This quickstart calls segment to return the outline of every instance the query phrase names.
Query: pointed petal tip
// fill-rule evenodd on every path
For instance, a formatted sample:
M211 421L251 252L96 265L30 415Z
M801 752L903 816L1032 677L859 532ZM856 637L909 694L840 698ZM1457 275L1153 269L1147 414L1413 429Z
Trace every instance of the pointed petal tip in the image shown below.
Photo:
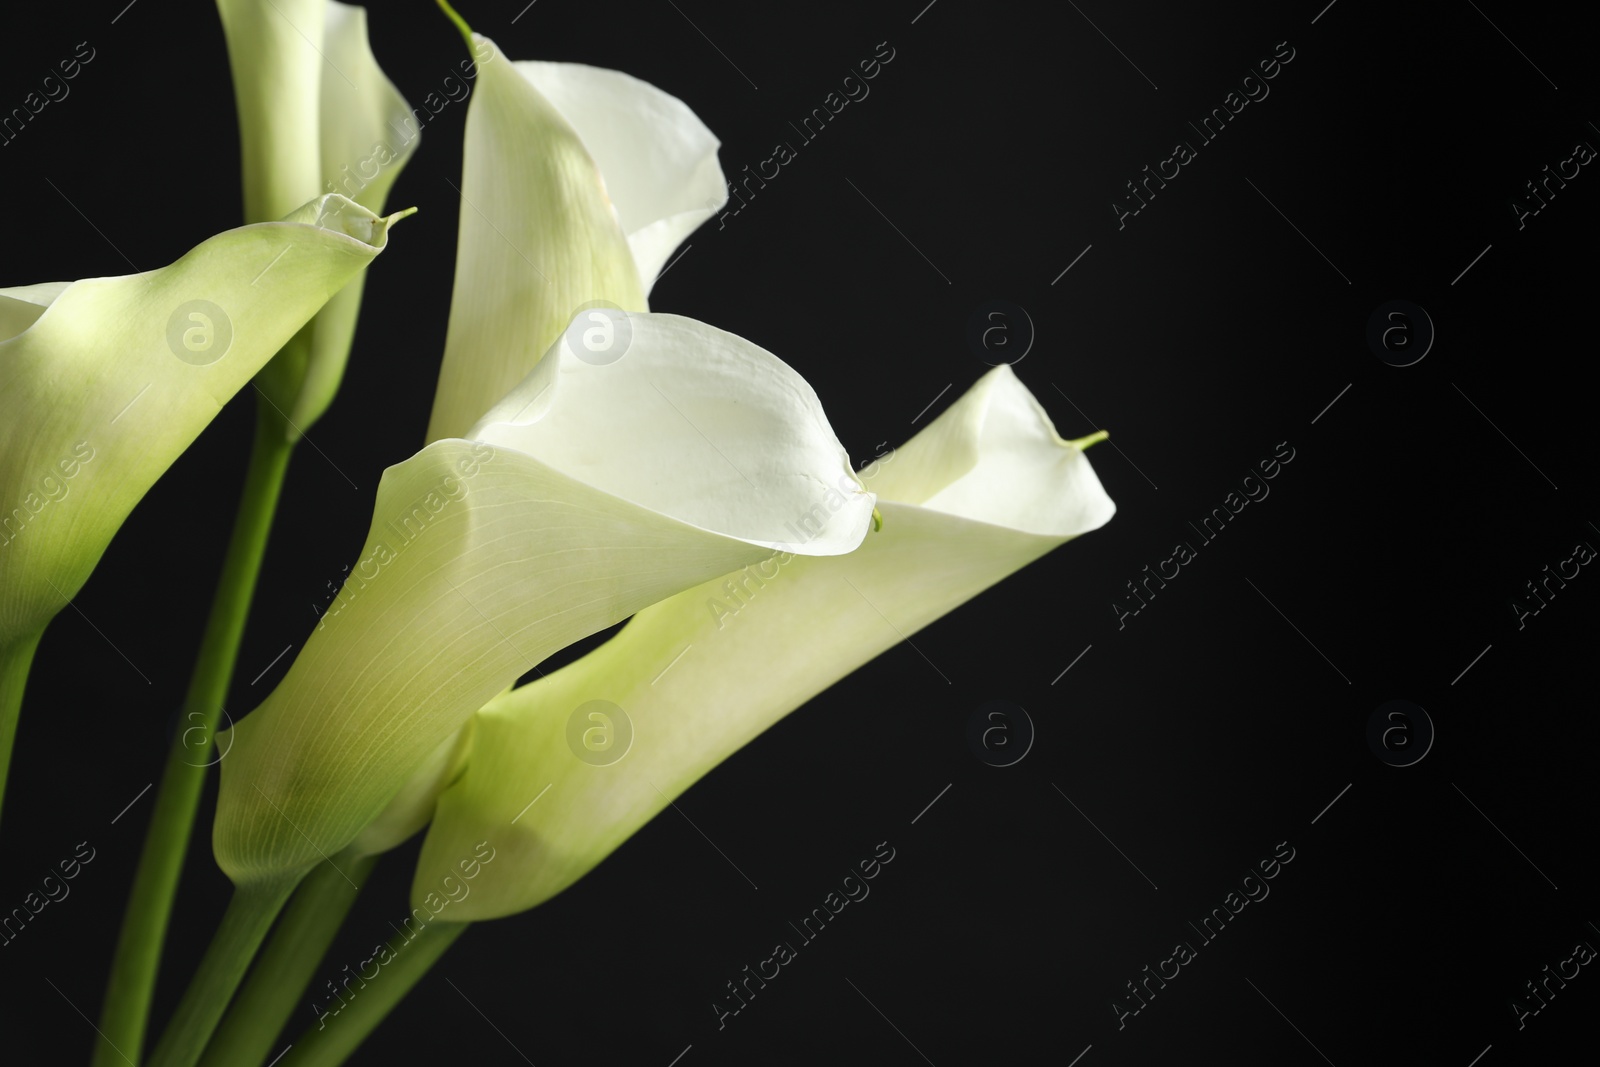
M280 219L279 223L305 225L343 235L380 251L386 245L386 235L389 224L412 213L415 209L399 212L386 218L378 215L357 201L338 193L327 193L309 201Z
M1108 430L1100 430L1080 438L1069 440L1067 443L1080 451L1084 451L1095 444L1108 439L1110 435Z

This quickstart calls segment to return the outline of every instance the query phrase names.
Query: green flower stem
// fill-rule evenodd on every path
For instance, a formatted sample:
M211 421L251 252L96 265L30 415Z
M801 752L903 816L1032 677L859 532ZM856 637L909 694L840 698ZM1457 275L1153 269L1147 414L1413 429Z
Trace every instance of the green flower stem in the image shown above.
M408 941L397 938L389 944L394 957L371 982L355 993L344 1007L298 1037L277 1067L338 1067L391 1012L450 946L472 924L435 921L424 927Z
M93 1067L121 1067L125 1062L117 1048L139 1050L143 1044L163 944L208 765L210 745L232 677L272 520L292 451L282 417L264 401L258 404L255 440L229 545L184 706L155 798L153 812L125 912L99 1026L105 1041L96 1044ZM191 735L205 739L203 748L185 742Z
M216 933L166 1029L148 1060L150 1067L194 1067L264 937L301 878L293 875L266 882L247 884L236 889Z
M201 1067L260 1067L273 1049L273 1042L288 1023L296 1003L308 985L378 859L378 854L355 857L342 853L330 863L320 865L300 884L289 906L212 1039L201 1061Z
M473 49L472 30L464 19L451 5L447 0L437 0L439 6L443 12L455 25L466 41L469 51Z
M0 649L0 806L3 802L11 755L19 717L21 703L32 661L43 630Z

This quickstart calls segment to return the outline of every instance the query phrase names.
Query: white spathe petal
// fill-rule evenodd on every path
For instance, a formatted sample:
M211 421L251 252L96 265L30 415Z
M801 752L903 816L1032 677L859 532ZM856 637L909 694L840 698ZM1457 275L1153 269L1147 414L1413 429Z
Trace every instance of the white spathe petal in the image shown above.
M443 439L384 472L366 548L333 606L270 698L237 726L222 775L214 842L218 862L237 883L301 868L342 850L393 801L428 755L495 695L556 650L694 585L768 557L788 526L820 507L831 520L797 552L846 552L862 539L870 522L872 496L833 488L851 472L813 394L795 372L755 346L675 316L637 315L630 351L617 363L599 366L552 354L479 431L482 440ZM711 396L684 397L681 412L649 375L685 370L698 359L693 386ZM720 438L733 448L725 458L748 465L749 481L710 444Z
M322 191L319 151L320 87L327 65L321 53L328 0L216 0L225 35L239 121L246 222L279 218Z
M442 741L421 762L379 815L351 841L346 850L348 854L357 856L378 855L398 846L418 832L431 821L439 795L464 769L471 733L477 721L475 716Z
M280 221L231 229L200 244L170 266L134 275L31 286L7 291L0 300L34 320L0 344L0 499L9 510L0 517L0 644L44 625L79 589L129 511L226 403L330 297L385 246L388 224L342 196L322 197ZM282 259L294 267L273 269Z
M524 451L577 480L684 522L777 549L803 548L807 555L839 554L858 546L870 521L873 497L861 488L810 384L779 358L743 338L682 316L642 313L602 322L625 352L616 362L599 365L583 360L569 340L582 332L583 316L551 349L532 374L468 434L475 439ZM782 492L757 492L757 486L782 486ZM829 480L815 480L818 471L829 472Z
M971 468L920 501L928 509L1047 536L1072 536L1102 526L1115 511L1086 456L1058 435L1047 413L1008 365L1002 365L987 373L974 390L976 404L961 407L952 421L976 420L973 442L976 452ZM918 464L916 455L884 469L891 487L899 468L910 474ZM1054 492L1040 496L1038 486L1054 486Z
M379 66L369 45L365 9L331 0L217 0L228 46L240 124L247 221L275 218L322 192L338 192L374 211L381 210L387 192L418 141L419 131L405 100Z
M420 896L476 842L489 839L499 853L494 868L485 868L457 918L462 921L501 917L539 904L576 881L703 774L782 717L848 673L1055 547L1106 522L1114 510L1079 447L1058 438L1031 396L1008 370L992 373L906 446L880 462L866 484L876 491L894 481L928 501L903 504L880 495L883 525L854 552L833 558L776 558L720 577L640 612L610 643L556 673L498 697L480 712L466 771L442 796L413 881ZM610 764L580 758L572 743L572 717L596 700L613 703L629 726L632 747ZM538 805L524 812L528 782L551 783ZM988 494L964 483L978 473L994 487Z
M368 42L365 9L329 0L217 0L229 51L239 118L246 221L274 218L322 192L336 192L375 212L381 212L387 193L419 140L409 107L378 65ZM263 395L286 415L294 438L315 422L331 402L344 373L365 277L359 273L283 356L271 362L256 383Z
M601 300L630 312L648 307L628 242L606 196L598 168L571 125L488 39L474 34L479 74L466 117L456 268L446 343L427 435L429 441L460 436L525 377L581 308Z
M328 190L340 192L373 211L381 211L391 185L420 142L420 124L409 105L378 64L370 46L365 8L327 0L321 49L326 62L322 72L319 99L319 124L315 132L322 180Z
M658 274L682 241L727 202L726 180L716 156L720 142L684 102L646 82L622 72L580 64L526 61L515 65L572 125L599 167L636 261L642 288L647 295Z
M30 327L66 288L70 286L72 282L52 282L0 289L0 341L10 338Z

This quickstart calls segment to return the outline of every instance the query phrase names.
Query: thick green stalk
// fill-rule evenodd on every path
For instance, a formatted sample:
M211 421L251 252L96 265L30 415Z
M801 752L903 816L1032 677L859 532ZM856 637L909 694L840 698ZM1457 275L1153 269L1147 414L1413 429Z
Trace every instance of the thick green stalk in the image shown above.
M106 1040L96 1044L93 1067L120 1067L125 1062L116 1049L142 1049L165 935L210 760L207 758L234 669L271 524L292 451L282 417L265 402L258 404L256 434L234 527L180 720L166 762L120 932L99 1027Z
M409 940L397 938L388 945L394 956L368 985L355 992L337 1013L331 1012L314 1028L309 1029L297 1039L276 1067L338 1067L387 1016L470 924L435 921L424 927Z
M42 635L41 631L0 649L0 805L3 805L10 761L24 690L36 649Z
M333 940L378 858L377 854L355 857L342 853L330 863L317 866L299 886L289 906L212 1039L201 1061L201 1067L261 1067Z
M194 1067L263 939L301 877L293 875L262 883L250 884L236 888L216 933L164 1033L149 1058L150 1067Z

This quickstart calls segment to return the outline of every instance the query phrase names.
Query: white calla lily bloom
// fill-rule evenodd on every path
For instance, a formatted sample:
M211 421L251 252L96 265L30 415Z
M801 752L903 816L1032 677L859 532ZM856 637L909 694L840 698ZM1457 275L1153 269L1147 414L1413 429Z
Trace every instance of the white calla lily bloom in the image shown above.
M720 143L682 101L628 74L576 64L507 61L491 39L467 33L481 72L466 121L457 262L448 335L427 440L461 435L491 405L522 379L579 312L602 315L596 304L633 312L648 310L647 293L676 246L727 199L716 153Z
M221 743L226 749L214 836L217 861L238 885L296 874L347 847L426 766L446 758L445 741L483 705L554 651L696 584L767 558L780 549L815 555L845 554L858 547L872 519L873 496L861 489L810 385L788 366L752 343L687 318L639 313L625 318L631 337L625 360L601 365L579 357L562 337L517 388L462 437L439 440L383 474L366 548L335 602L274 693Z
M1007 366L998 367L866 479L879 498L883 527L851 555L773 561L723 575L640 612L615 638L574 664L496 698L476 716L465 769L442 795L415 873L412 903L432 908L460 873L455 866L480 841L493 843L497 861L481 869L469 895L449 904L452 922L503 917L540 904L580 878L714 766L823 689L1031 561L1110 520L1115 509L1081 449L1100 435L1076 443L1059 438L1043 409ZM625 752L595 759L574 720L604 746L625 729L632 735Z
M232 229L203 242L170 266L133 275L0 289L0 795L4 782L23 687L34 650L47 623L77 595L131 510L224 406L329 299L384 248L390 223L339 195L314 200L282 221ZM272 270L279 259L293 255L294 270Z
M130 510L230 399L316 311L384 248L390 223L339 195L317 198L281 221L244 226L212 237L167 267L132 275L0 289L0 509L0 646L39 629L79 590ZM273 269L275 262L293 255L294 269Z
M320 193L338 192L373 212L381 211L391 187L421 139L414 111L376 63L368 39L365 9L331 0L216 0L228 47L241 135L242 173L246 222L275 218ZM365 277L361 272L263 374L260 385L287 418L289 435L296 436L325 412L342 380L356 324Z
M527 373L577 313L573 341L591 340L589 358L619 358L626 344L623 317L600 310L607 305L624 312L648 310L647 293L679 244L726 201L726 183L716 157L720 142L683 101L623 72L570 63L504 60L492 40L465 32L483 74L467 117L457 264L448 339L427 440L458 434ZM350 847L361 855L386 851L420 829L431 819L434 801L460 765L443 761L444 742L438 757L427 762Z

